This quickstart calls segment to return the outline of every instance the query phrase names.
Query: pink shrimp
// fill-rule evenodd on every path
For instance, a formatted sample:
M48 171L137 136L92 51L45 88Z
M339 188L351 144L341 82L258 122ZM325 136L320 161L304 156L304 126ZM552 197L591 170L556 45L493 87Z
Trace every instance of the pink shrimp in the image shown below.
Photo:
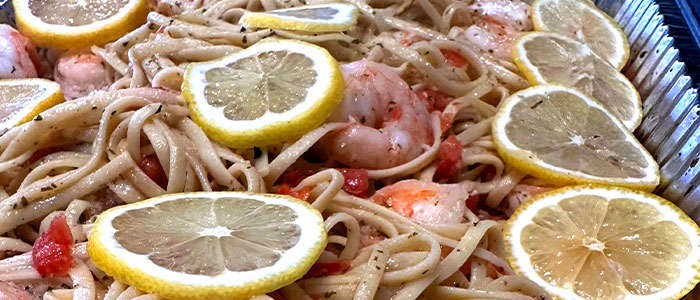
M536 195L547 191L552 190L552 188L523 184L519 184L513 188L506 197L505 201L507 205L506 214L508 216L512 215L516 208L521 204L528 200L532 197Z
M486 21L493 23L511 27L518 31L529 31L533 29L531 18L531 9L528 4L517 0L476 0L470 7L477 15L477 19L481 21Z
M529 5L518 0L477 0L470 7L474 13L475 24L466 29L464 33L464 38L472 42L482 50L491 53L496 57L504 60L511 61L511 48L516 39L525 31L531 31L533 28L532 22L530 18L531 12Z
M8 25L4 24L0 24L0 79L19 78L34 78L38 76L38 70L40 66L39 58L35 47L31 41L16 30Z
M374 169L390 168L409 161L423 153L423 145L432 144L433 137L430 114L406 82L385 65L364 60L343 65L342 70L346 84L344 98L341 103L326 121L333 122L351 122L351 124L342 130L330 134L320 141L319 146L327 151L329 158L353 168Z
M471 187L464 184L440 184L432 182L427 182L410 179L398 182L383 188L376 192L371 198L374 202L385 205L403 215L425 223L434 224L457 224L462 223L464 214L467 208L466 201L469 197L471 192Z
M56 81L60 85L64 95L68 99L73 99L85 96L95 90L102 90L110 85L109 74L101 57L94 54L87 50L71 50L62 54L57 63L54 72L54 77Z

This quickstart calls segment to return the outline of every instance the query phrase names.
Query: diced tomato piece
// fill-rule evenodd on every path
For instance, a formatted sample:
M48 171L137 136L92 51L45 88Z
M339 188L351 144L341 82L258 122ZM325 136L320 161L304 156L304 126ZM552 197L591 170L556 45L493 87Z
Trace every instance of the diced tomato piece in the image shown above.
M301 181L310 176L314 174L314 170L304 169L299 170L292 170L285 172L282 176L280 181L280 185L277 191L277 194L282 194L287 195L303 200L307 200L313 187L306 187L296 191L291 190L298 185Z
M292 187L290 185L282 183L278 188L276 192L278 194L285 195L289 195Z
M445 58L447 62L451 64L456 67L460 68L466 65L467 64L467 60L459 53L455 51L446 49L440 49L440 51Z
M304 201L307 200L310 195L312 188L311 186L305 187L299 190L294 191L292 186L286 183L282 183L284 184L281 184L277 191L277 194L286 195L288 195Z
M349 269L351 265L349 260L341 260L333 262L318 262L313 265L310 269L304 276L304 278L308 278L339 274L343 274Z
M485 167L480 176L482 181L485 182L492 180L495 176L496 174L496 170L494 166L490 165L489 165Z
M52 241L59 244L68 245L73 245L74 241L69 225L68 227L66 216L63 214L58 214L52 221L47 231Z
M287 171L283 174L281 179L281 183L285 183L288 184L293 187L296 186L302 181L306 178L316 173L312 170L308 169L296 169L298 170L293 170Z
M476 214L477 213L477 209L478 203L480 199L480 196L476 194L469 196L466 201L466 205L472 212Z
M312 187L306 187L296 191L293 190L301 181L314 173L314 171L306 169L304 170L294 170L286 172L281 178L281 182L277 191L277 194L283 194L292 196L300 199L305 200L309 197ZM343 190L348 193L356 196L366 198L368 193L369 183L368 175L366 170L358 169L337 169L343 174L345 182L344 181Z
M71 250L73 243L73 236L67 223L65 215L59 213L52 221L47 231L43 232L35 242L32 249L32 259L34 266L41 276L65 275L73 265L73 260Z
M365 198L368 196L369 182L368 174L366 170L362 169L337 169L344 175L345 182L342 188L347 193L358 197Z
M434 178L437 180L442 180L455 178L458 174L462 166L462 145L456 138L454 135L450 135L439 147L437 161L437 169Z
M293 191L290 192L289 195L298 199L306 201L308 199L313 188L312 186L308 186L299 190Z
M146 156L144 155L141 161L138 165L144 172L147 176L164 189L166 189L168 181L167 177L158 159L155 155L150 155Z
M416 91L416 94L421 101L425 104L429 112L438 111L443 111L447 106L449 104L444 94L435 88L431 86L425 86Z

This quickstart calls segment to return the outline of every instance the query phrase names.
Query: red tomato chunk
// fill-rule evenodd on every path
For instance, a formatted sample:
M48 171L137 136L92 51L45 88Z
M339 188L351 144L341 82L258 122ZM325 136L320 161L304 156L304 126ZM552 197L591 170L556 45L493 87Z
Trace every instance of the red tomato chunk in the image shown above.
M462 146L455 136L451 135L440 145L437 160L437 169L434 178L435 180L454 179L458 174L462 166Z
M351 265L349 260L341 260L333 262L319 262L315 263L305 275L304 277L307 278L317 277L330 275L343 274L349 269Z
M425 86L416 91L416 94L421 101L425 104L429 112L438 111L443 111L447 106L449 104L444 94L435 88L430 86Z
M478 203L480 199L479 195L475 195L477 194L473 195L470 195L468 199L466 201L466 205L472 212L476 214L478 212L477 209Z
M309 197L312 187L307 187L294 191L293 188L297 186L302 180L314 174L314 171L306 169L304 170L294 170L286 172L282 177L280 186L277 191L277 194L289 195L300 199L305 200ZM349 194L359 197L367 198L369 182L367 171L362 169L337 169L343 174L345 182L342 189Z
M165 189L167 188L168 179L158 159L155 155L143 156L142 160L139 164L139 168L144 171L145 174L162 188Z
M337 169L342 173L344 177L345 182L342 188L347 193L358 197L365 198L368 196L369 183L368 174L366 170L362 169Z
M440 49L440 51L443 55L448 63L452 64L454 66L459 68L465 66L467 63L467 61L462 55L455 51L444 49Z
M32 259L34 266L41 276L65 275L73 265L73 261L71 249L74 242L72 234L66 220L65 215L59 213L52 221L48 230L42 233L33 245L32 254Z
M306 187L300 190L292 191L292 189L298 185L301 181L310 176L314 174L314 171L307 169L302 169L300 170L293 170L285 172L282 176L280 181L281 183L277 191L277 195L278 194L288 195L302 200L307 200L313 187Z

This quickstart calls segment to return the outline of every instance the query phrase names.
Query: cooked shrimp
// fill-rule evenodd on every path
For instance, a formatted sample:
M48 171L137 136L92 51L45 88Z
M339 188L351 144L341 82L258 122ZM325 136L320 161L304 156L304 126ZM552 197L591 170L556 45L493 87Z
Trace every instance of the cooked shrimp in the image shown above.
M440 184L432 182L426 182L411 179L398 182L383 188L376 192L371 198L374 202L385 205L391 208L395 211L403 215L425 223L434 224L458 224L462 222L465 211L467 209L466 200L470 195L471 186L463 184Z
M534 28L531 19L531 9L529 5L518 0L476 0L470 7L476 15L477 21L482 21L505 26L509 26L518 31L530 31Z
M521 33L509 26L498 25L498 24L483 22L485 23L478 23L467 28L464 33L464 37L476 45L482 50L494 55L496 58L508 61L512 61L512 52L511 48Z
M346 85L344 97L341 103L327 120L331 122L351 122L351 124L342 130L330 134L320 141L319 145L327 151L329 158L353 168L375 169L390 168L409 161L423 153L424 145L432 143L431 119L427 109L405 82L387 66L364 60L343 65L342 70Z
M60 85L64 95L68 99L73 99L85 96L95 90L100 90L109 86L110 82L109 73L106 68L102 58L86 50L73 50L63 53L59 58L54 71L54 75L56 82Z
M482 50L491 53L496 57L507 61L511 61L511 48L517 38L521 36L523 31L531 31L533 28L532 22L530 18L531 12L530 6L518 0L478 0L470 6L474 14L475 24L466 29L464 33L464 38L472 42Z
M40 65L38 56L35 47L31 41L16 30L8 25L4 24L0 24L0 79L19 78L34 78L38 76L37 70Z
M552 188L530 185L522 184L518 184L512 189L506 197L505 200L508 206L506 210L506 215L510 216L518 206L528 200L532 197L538 194L551 190Z

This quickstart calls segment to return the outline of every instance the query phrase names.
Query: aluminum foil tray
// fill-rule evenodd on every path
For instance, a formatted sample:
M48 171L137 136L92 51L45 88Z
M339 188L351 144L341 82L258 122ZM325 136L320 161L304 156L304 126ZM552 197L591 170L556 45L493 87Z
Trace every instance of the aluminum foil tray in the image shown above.
M638 138L661 165L661 183L654 192L674 202L699 224L700 222L700 108L697 86L692 81L699 82L700 57L699 53L700 33L697 16L700 11L700 0L595 0L596 4L618 22L628 36L630 43L630 59L622 71L637 88L642 98L644 117L642 122L635 133Z
M661 165L661 182L655 192L674 202L699 224L700 221L700 108L697 84L700 80L700 27L697 22L700 18L700 0L595 0L596 4L618 22L628 36L630 43L630 59L622 71L637 88L642 98L644 117L635 134ZM700 287L696 288L682 300L700 299Z

